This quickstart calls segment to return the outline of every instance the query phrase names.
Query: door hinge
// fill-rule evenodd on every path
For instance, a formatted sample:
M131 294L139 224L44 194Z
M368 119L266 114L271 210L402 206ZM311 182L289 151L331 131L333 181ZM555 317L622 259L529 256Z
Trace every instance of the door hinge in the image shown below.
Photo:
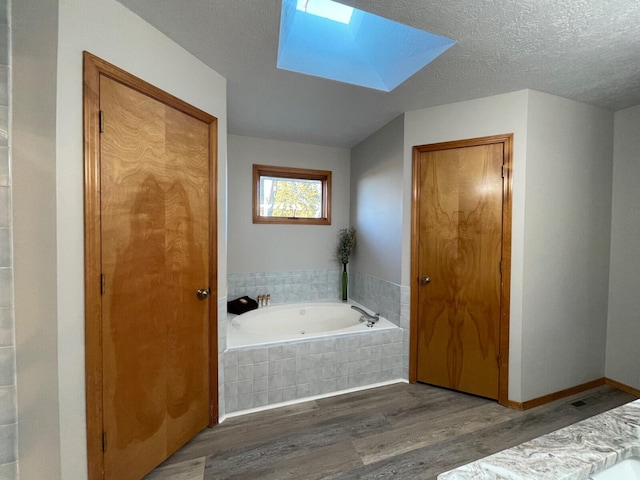
M104 132L104 116L103 111L99 111L99 132L102 133Z
M506 176L506 166L504 165L502 165L502 178L505 178Z
M105 432L103 432L102 437L102 448L103 452L106 452L107 448L107 433Z
M504 261L500 260L499 265L499 270L501 276L503 273L503 262Z
M497 362L497 365L500 366L501 364L501 356L499 353L496 358Z
M105 276L106 275L102 274L100 276L100 291L101 295L104 295L106 287L106 283Z

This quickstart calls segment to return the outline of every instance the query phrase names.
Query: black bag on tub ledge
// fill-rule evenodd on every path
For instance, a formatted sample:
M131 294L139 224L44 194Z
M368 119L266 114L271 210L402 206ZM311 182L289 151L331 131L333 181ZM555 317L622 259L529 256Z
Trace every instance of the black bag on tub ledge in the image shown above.
M253 310L258 308L258 304L257 301L247 296L244 296L227 302L227 308L228 312L234 314L239 315L248 311Z

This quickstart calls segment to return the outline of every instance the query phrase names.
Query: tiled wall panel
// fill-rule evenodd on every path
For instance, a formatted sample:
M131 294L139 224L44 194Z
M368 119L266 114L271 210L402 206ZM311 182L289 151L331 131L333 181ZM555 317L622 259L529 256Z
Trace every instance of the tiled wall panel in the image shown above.
M339 300L341 292L340 285L341 274L339 269L333 270L318 270L244 273L228 273L228 298L231 300L246 295L254 299L259 295L269 294L273 304L304 302L327 300Z
M375 331L317 339L308 339L271 346L229 349L224 355L224 392L226 413L311 397L403 378L403 333L401 329Z
M14 317L13 302L13 268L11 206L11 183L10 166L11 148L9 124L10 112L10 60L9 41L10 25L8 13L9 0L0 0L0 480L13 480L17 478L17 424Z

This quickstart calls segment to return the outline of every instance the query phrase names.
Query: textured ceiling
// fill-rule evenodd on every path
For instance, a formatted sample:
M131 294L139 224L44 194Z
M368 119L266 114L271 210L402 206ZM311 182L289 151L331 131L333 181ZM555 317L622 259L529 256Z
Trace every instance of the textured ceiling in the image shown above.
M160 30L227 79L228 83L228 133L324 145L351 147L403 112L421 108L529 88L614 110L640 104L640 0L345 0L341 2L393 20L457 40L457 44L389 94L382 92L276 69L281 0L118 0L124 5Z

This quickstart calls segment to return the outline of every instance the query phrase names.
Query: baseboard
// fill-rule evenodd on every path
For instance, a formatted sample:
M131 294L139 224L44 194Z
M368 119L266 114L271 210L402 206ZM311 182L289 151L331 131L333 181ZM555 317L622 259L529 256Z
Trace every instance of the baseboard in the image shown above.
M595 380L546 395L530 400L523 402L508 401L507 406L510 408L518 410L526 410L557 400L594 388L607 384L606 378L600 378Z
M640 398L640 390L608 378L605 378L605 383L610 386L617 389L625 392Z

